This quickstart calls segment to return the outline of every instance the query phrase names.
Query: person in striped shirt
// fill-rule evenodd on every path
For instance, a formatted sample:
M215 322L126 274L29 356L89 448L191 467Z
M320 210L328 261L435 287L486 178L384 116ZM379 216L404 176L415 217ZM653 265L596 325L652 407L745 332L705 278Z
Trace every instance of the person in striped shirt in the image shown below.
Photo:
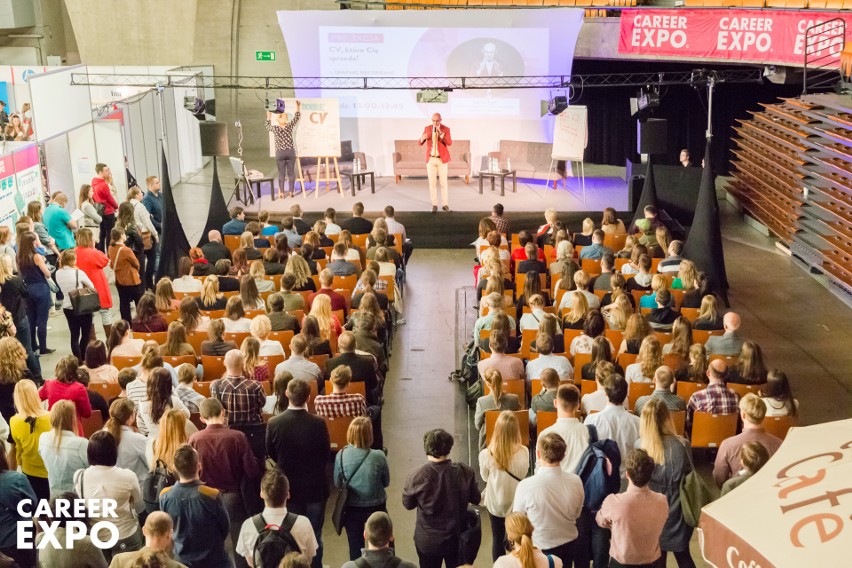
M366 400L360 393L349 393L347 390L352 378L350 366L342 365L331 370L330 379L334 391L330 394L317 396L314 403L316 415L326 418L338 418L348 416L357 417L367 415Z

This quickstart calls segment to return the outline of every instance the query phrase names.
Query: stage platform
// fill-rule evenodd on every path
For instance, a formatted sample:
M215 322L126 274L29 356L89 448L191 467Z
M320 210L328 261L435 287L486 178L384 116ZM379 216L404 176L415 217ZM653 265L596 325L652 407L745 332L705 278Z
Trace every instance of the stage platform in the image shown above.
M567 178L567 187L547 188L543 180L518 179L516 194L511 189L511 180L507 180L506 194L501 197L498 183L492 193L489 180L483 180L483 194L479 195L479 178L472 177L469 184L458 178L449 178L450 214L442 211L432 215L427 178L404 178L398 184L393 177L376 177L376 192L371 194L369 182L353 197L346 180L342 196L335 187L330 191L322 183L320 193L316 196L314 183L307 184L307 192L302 196L298 186L295 198L271 199L269 182L262 185L262 198L247 206L232 199L233 178L230 170L220 169L220 181L228 207L240 205L245 207L250 218L262 209L270 212L273 222L289 213L294 202L302 206L305 221L311 222L322 217L322 213L331 206L336 209L341 220L349 217L354 202L361 201L365 207L365 217L372 220L380 215L386 205L394 205L397 219L404 224L410 236L420 248L465 248L475 237L479 219L490 214L491 207L496 203L502 203L514 231L537 227L543 223L542 211L554 207L573 230L579 230L586 215L598 221L604 208L613 207L628 219L628 188L623 178L625 167L586 165L585 203L580 179ZM184 213L191 211L191 216L197 219L200 211L206 212L212 183L212 165L174 188L175 198L189 241L193 244L200 235ZM198 232L205 224L202 220Z

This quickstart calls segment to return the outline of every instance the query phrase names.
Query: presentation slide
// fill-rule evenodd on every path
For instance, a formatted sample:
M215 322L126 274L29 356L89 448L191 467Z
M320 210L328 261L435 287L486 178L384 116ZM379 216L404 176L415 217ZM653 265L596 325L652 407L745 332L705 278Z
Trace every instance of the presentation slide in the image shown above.
M294 77L324 77L327 86L332 79L396 78L394 89L354 88L297 89L296 97L339 99L342 140L352 140L354 149L368 153L368 164L380 175L392 175L390 159L394 139L416 139L434 112L441 113L444 123L452 129L454 140L471 140L472 168L478 170L480 157L498 148L500 139L552 142L553 117L541 117L541 101L565 92L542 88L493 88L488 85L495 77L570 76L575 45L583 17L583 9L487 10L365 11L278 11L278 18L287 47L292 73ZM417 99L422 84L415 79L432 77L465 78L465 84L480 87L451 90L446 103Z

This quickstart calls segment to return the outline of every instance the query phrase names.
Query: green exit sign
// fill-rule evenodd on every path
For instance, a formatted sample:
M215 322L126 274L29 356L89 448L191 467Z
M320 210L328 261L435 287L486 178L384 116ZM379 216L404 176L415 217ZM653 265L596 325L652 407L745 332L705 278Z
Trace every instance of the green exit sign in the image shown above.
M256 51L256 61L276 61L276 51Z

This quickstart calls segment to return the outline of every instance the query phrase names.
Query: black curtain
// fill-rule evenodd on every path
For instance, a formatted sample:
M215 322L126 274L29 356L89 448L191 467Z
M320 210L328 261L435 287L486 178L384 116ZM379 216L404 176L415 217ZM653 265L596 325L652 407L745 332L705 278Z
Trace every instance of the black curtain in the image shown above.
M210 204L208 212L208 219L201 236L198 246L200 247L208 242L208 232L211 230L217 230L221 232L223 225L229 221L230 217L220 184L218 176L217 163L215 155L213 158L213 180L212 184Z
M709 157L711 150L711 144L709 138L706 143L705 162L694 218L682 255L695 263L698 270L703 271L707 276L709 287L724 300L726 306L729 305L727 294L728 285L724 260L718 204L715 187L715 177L709 164Z
M178 262L180 257L188 255L190 247L176 210L170 182L165 150L162 152L162 173L161 177L163 200L163 211L160 261L156 276L158 280L165 276L172 278L176 277L178 272Z
M643 208L649 205L657 206L657 197L654 176L654 170L652 166L654 160L653 156L649 156L648 159L642 193L635 212L633 221L644 218Z
M636 120L630 117L629 98L637 96L638 88L603 87L578 89L572 103L588 106L589 142L585 157L589 163L623 166L627 159L638 161L636 142ZM717 84L713 105L713 123L714 141L711 160L716 172L726 176L730 156L732 129L738 119L750 118L749 111L761 110L760 103L774 103L781 97L795 97L800 94L801 85L779 85L765 81L761 84ZM659 164L677 165L680 149L690 149L693 165L699 166L705 143L707 120L707 89L703 86L697 89L687 86L668 86L661 89L661 106L652 113L652 117L668 119L668 153L657 157ZM589 74L693 70L700 68L721 70L732 66L720 66L658 62L588 60L576 59L573 64L573 74Z

